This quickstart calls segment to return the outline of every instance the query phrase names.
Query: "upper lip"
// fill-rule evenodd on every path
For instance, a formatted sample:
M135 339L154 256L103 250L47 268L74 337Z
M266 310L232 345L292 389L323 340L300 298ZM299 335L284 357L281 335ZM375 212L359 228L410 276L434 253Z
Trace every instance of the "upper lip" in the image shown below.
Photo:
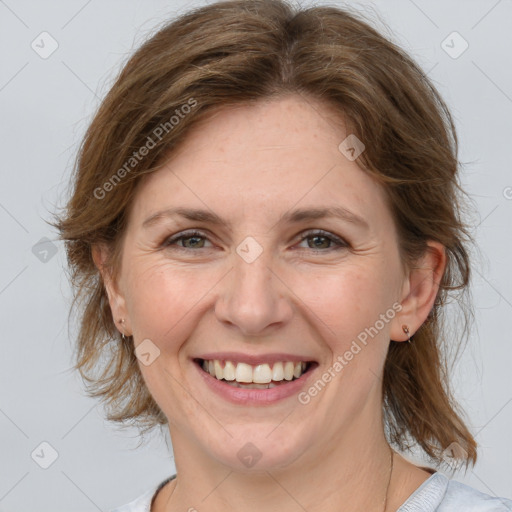
M284 353L265 354L253 355L245 353L235 352L216 352L214 353L205 353L197 356L193 359L214 360L220 360L245 363L250 365L267 364L278 362L285 362L289 361L296 362L314 362L315 360L308 356Z

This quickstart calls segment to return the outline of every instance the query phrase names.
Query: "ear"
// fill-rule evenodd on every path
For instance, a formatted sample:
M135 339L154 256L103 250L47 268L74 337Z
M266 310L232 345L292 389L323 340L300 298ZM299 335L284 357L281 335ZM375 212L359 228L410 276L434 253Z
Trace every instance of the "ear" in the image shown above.
M404 281L402 288L402 298L401 302L402 308L392 321L390 336L393 341L407 341L417 331L427 318L433 307L446 266L446 256L445 247L438 242L428 241L424 255L418 260L414 266L408 269L408 274ZM403 329L404 324L409 330L408 336Z
M93 260L101 275L109 301L111 311L113 316L113 320L119 331L126 336L130 336L132 331L129 317L127 311L125 299L117 284L113 279L110 269L106 265L107 258L109 254L109 249L103 244L92 246L92 254Z

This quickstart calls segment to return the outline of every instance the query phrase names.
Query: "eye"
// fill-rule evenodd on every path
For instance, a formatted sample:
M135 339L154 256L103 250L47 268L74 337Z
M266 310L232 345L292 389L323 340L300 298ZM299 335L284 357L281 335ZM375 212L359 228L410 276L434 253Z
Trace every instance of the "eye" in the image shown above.
M199 249L204 248L204 242L207 238L204 233L197 231L191 231L187 232L183 232L169 238L165 239L162 245L165 247L175 246L179 249ZM179 241L183 243L183 245L178 245Z
M308 240L308 249L319 250L335 250L349 247L349 245L346 241L331 233L321 230L316 230L314 231L310 231L302 234L300 241ZM309 243L310 239L312 242L312 244Z
M315 230L303 233L300 239L300 243L308 240L308 247L305 249L310 249L323 252L327 251L340 249L349 247L348 243L339 237L331 233L321 230ZM180 249L198 249L209 248L204 244L208 239L204 233L196 230L183 232L165 239L161 246L166 247L174 247Z

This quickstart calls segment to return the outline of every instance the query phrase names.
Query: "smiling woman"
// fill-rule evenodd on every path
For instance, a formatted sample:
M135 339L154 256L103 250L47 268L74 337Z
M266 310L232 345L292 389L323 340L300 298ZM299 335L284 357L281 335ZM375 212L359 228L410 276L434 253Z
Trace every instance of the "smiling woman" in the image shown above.
M446 337L443 310L452 296L460 301L469 323L471 309L465 294L469 279L468 230L462 221L456 138L451 116L441 97L411 58L354 14L331 6L298 10L279 0L217 2L187 13L158 31L127 62L90 126L79 152L71 197L64 214L54 223L66 245L81 320L75 365L89 384L88 393L105 401L110 421L134 421L143 430L167 424L172 442L177 473L119 511L340 511L511 511L512 501L490 497L449 479L436 469L476 462L476 444L451 396L441 342ZM417 466L402 456L414 443L422 449L434 468Z

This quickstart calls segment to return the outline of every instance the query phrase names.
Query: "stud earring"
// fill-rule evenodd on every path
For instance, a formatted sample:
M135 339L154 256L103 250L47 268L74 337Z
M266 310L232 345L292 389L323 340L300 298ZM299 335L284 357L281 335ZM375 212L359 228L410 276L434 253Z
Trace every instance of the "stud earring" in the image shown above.
M124 333L124 318L120 319L119 320L119 321L123 327L123 331L121 331L121 333L123 341L126 341L126 337Z
M404 333L408 336L408 343L411 343L411 337L409 329L410 328L406 325L402 325L402 329Z

